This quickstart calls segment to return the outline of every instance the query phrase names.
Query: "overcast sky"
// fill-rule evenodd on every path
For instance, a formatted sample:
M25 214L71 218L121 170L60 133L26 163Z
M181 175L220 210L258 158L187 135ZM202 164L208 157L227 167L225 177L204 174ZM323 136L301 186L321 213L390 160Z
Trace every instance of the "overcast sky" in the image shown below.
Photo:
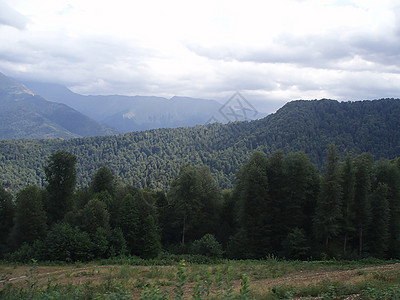
M331 0L228 1L214 0L148 0L144 1L128 0L99 1L92 0L0 0L0 71L10 77L61 83L82 94L110 94L171 96L175 95L206 98L225 101L237 90L259 110L268 112L291 100L329 98L341 100L375 99L385 97L400 97L400 2L396 0Z

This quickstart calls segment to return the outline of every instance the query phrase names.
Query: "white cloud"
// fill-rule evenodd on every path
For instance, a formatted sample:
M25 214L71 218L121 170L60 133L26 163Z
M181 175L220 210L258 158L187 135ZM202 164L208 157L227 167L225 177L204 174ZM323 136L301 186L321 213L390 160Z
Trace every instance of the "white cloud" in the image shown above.
M351 0L333 0L329 1L307 0L302 1L286 0L277 1L251 0L190 1L186 0L113 1L75 0L3 0L0 4L0 24L11 26L0 26L0 71L10 76L40 80L55 81L72 87L75 91L90 94L136 94L166 96L179 95L227 100L234 91L239 90L257 103L259 109L263 110L292 99L328 97L344 100L374 98L390 96L399 97L400 91L398 84L400 69L400 10L395 1ZM6 20L3 6L11 12Z
M17 29L25 29L26 26L29 20L17 11L12 8L4 2L0 1L0 26L5 25L13 27Z

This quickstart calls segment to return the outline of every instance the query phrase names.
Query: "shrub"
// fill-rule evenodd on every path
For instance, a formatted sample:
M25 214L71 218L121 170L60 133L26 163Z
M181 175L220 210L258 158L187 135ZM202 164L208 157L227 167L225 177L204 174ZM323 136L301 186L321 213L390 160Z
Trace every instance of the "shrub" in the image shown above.
M217 241L214 235L210 234L206 234L199 240L194 241L192 247L192 253L206 256L219 257L223 255L222 245Z

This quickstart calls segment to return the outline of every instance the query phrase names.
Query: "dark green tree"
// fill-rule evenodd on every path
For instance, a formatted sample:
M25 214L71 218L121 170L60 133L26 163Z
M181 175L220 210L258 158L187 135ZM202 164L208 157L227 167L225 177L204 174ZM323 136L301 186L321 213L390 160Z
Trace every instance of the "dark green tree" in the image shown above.
M23 243L33 244L34 240L42 239L46 234L47 227L46 222L46 214L43 208L42 193L36 186L29 186L22 190L17 194L16 205L16 216L15 220L16 232L16 241L17 245L21 245Z
M15 214L15 205L13 201L12 195L5 190L1 185L0 188L0 258L6 250L6 246L8 237L10 233L14 223L13 219Z
M126 255L128 250L127 249L127 244L122 231L119 227L111 230L109 241L109 252L111 257L122 255Z
M307 155L303 152L297 152L295 153L289 153L285 159L285 171L286 200L281 205L282 219L280 223L286 228L282 240L290 233L297 228L301 228L306 236L309 237L312 235L313 221L312 219L315 213L315 209L319 192L319 186L320 186L318 169L310 161Z
M310 252L310 241L308 240L304 230L298 228L294 228L287 236L283 242L283 253L286 258L295 259L300 259L304 260L309 256Z
M384 259L386 257L389 246L389 241L390 235L389 231L390 217L390 211L388 199L388 188L386 184L378 183L378 184L372 193L371 200L371 210L372 214L371 219L371 223L368 236L370 254L375 257Z
M118 225L121 229L124 235L126 242L128 251L132 254L136 252L136 243L138 238L136 233L139 227L139 213L137 206L135 202L135 198L130 193L123 198L121 205L121 215L118 221Z
M46 205L46 209L47 211L49 224L52 224L63 219L65 214L72 209L72 197L76 183L76 171L75 167L76 163L76 157L70 153L65 151L57 151L51 155L46 166L44 168L48 184L46 188L49 195Z
M138 255L146 259L153 258L157 257L161 251L161 239L157 225L152 215L149 215L143 219L139 227L140 232L138 234L139 238L137 244L138 251Z
M354 200L355 210L354 208L355 216L355 222L354 222L358 239L358 253L360 257L363 255L364 237L370 224L371 216L370 196L371 190L371 176L373 161L371 154L367 153L363 153L357 157L354 161L355 173L355 196Z
M104 203L96 199L91 199L86 205L83 209L80 214L82 229L92 235L96 233L98 228L102 228L108 232L109 228L109 214Z
M79 261L87 261L94 258L93 252L94 250L93 244L88 233L82 231L76 227L75 228L66 223L56 223L49 231L44 242L44 256L46 260L53 260L70 262Z
M99 193L105 191L106 191L112 196L114 195L115 189L114 176L109 168L105 166L104 166L97 170L97 171L93 177L90 187L94 194L95 193Z
M355 172L352 160L351 160L350 156L347 156L345 162L341 166L341 175L342 197L342 223L343 245L343 254L346 255L348 249L348 244L354 234L355 230L354 222L355 218L355 209L354 204L355 198Z
M314 228L316 237L324 241L326 251L329 251L329 240L338 235L340 231L340 223L342 215L341 212L341 194L342 192L340 183L339 168L339 157L337 153L336 146L330 145L328 149L328 153L326 162L325 171L322 178L319 198L318 201L314 221Z
M242 254L246 257L255 258L265 257L271 250L270 237L273 219L271 211L271 200L269 195L267 171L267 158L263 152L254 151L249 160L240 170L237 176L237 180L235 185L234 194L238 202L239 208L239 220L241 228L241 242L246 247L241 247L247 252Z
M400 257L400 170L395 163L383 159L377 162L374 169L374 177L377 185L379 183L386 184L387 188L387 198L389 205L390 212L389 225L389 239L388 243L389 247L388 252L388 257L395 258Z
M215 233L219 223L219 209L221 205L221 193L217 186L208 169L204 168L197 168L187 165L180 169L178 176L172 182L168 195L168 199L176 214L177 219L175 223L179 224L181 235L181 243L184 244L186 240L192 241L200 238L207 233Z
M287 177L287 164L285 160L285 154L281 151L276 151L268 158L267 167L267 174L269 186L269 194L271 198L272 223L275 224L280 224L280 226L273 226L271 229L271 237L270 241L274 252L279 253L282 249L282 243L289 231L289 227L288 222L291 217L286 209L289 197L288 185L289 181Z

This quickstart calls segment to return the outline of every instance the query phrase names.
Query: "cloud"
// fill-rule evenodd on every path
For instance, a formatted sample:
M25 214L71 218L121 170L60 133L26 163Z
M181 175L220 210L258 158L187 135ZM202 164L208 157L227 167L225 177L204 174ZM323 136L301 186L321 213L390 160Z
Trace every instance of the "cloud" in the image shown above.
M29 21L28 18L27 18L9 6L5 3L1 1L0 2L0 24L10 26L21 30L26 29L26 27Z
M61 83L80 93L89 94L102 94L151 95L169 97L176 95L216 99L225 102L235 91L239 91L261 111L268 111L287 101L296 99L336 98L340 100L350 100L399 96L400 50L400 7L390 0L383 0L375 5L373 1L357 0L349 1L285 0L272 2L255 0L249 2L204 0L193 7L185 1L173 0L166 2L152 0L143 4L118 0L110 6L108 2L83 1L71 3L67 0L9 0L10 7L3 9L4 4L0 4L0 24L9 26L0 26L0 71L15 78ZM19 14L20 20L5 13L7 9ZM31 19L28 27L26 18L16 12L16 8ZM9 17L6 21L1 16Z

